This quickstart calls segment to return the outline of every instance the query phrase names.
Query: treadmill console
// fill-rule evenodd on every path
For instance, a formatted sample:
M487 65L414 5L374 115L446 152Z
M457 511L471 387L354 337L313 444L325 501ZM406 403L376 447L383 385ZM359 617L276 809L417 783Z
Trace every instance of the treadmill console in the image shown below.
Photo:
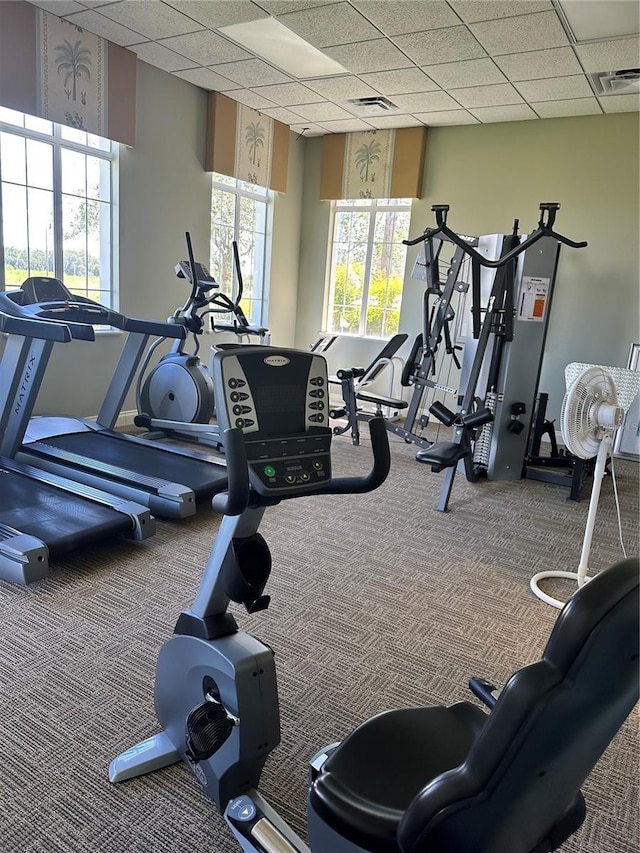
M328 401L327 366L324 358L314 353L261 346L243 346L218 351L213 356L211 366L217 417L221 434L227 428L241 428L244 434L251 486L262 496L284 497L309 493L326 484L331 478L330 449L332 431L328 424Z
M60 280L52 277L40 276L31 276L22 283L21 288L23 295L23 305L30 305L42 303L74 301L76 297L72 294Z

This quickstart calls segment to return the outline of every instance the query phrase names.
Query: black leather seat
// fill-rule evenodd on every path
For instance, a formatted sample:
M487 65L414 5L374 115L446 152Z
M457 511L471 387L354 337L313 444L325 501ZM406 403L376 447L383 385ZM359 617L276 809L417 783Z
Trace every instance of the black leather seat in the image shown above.
M558 848L583 822L586 808L579 788L637 702L640 622L639 560L631 557L602 572L572 596L558 618L541 660L516 672L506 684L490 714L467 702L450 706L389 711L362 724L331 753L311 787L309 805L326 825L360 849L379 853L548 853Z

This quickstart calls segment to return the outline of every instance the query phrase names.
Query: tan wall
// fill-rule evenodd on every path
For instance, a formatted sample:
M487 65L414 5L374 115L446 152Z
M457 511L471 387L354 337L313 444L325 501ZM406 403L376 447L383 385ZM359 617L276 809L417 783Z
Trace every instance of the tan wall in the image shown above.
M630 344L640 340L639 285L639 154L637 113L429 129L423 199L413 203L411 237L436 223L430 205L438 203L450 204L449 224L458 233L474 234L511 231L514 218L519 218L522 232L534 229L538 219L540 201L559 201L556 229L574 239L590 242L585 250L562 249L540 387L550 395L551 415L557 417L564 392L564 366L572 360L625 366ZM328 205L312 198L319 166L320 140L309 140L305 173L300 294L297 342L301 347L321 328L326 256L318 247L326 246L329 217ZM400 330L417 334L423 293L420 283L407 277ZM380 345L346 341L334 350L333 361L342 350L350 363L365 363ZM406 269L411 272L416 249L410 251Z

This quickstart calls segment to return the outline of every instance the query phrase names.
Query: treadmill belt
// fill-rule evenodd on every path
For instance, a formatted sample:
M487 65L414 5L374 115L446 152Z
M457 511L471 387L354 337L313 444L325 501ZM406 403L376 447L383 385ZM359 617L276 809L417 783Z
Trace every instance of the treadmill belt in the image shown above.
M131 518L113 509L93 502L19 474L0 468L0 522L41 540L49 547L50 553L54 556L86 546L101 539L127 532L132 526Z
M62 434L41 439L42 443L88 457L96 462L96 474L100 474L100 462L130 470L133 474L132 482L135 486L135 474L159 478L168 482L173 482L190 488L198 500L213 495L217 483L226 476L226 467L202 459L177 454L155 445L150 446L128 441L117 434L106 431L83 430L82 432Z

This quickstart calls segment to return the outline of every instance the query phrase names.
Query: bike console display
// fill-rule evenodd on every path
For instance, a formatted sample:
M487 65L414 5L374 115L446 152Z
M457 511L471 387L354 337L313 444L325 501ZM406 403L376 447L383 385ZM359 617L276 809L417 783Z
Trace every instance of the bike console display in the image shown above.
M314 353L261 346L244 346L218 351L212 359L212 367L217 416L221 435L225 429L238 428L243 431L251 485L260 495L277 497L304 494L325 485L331 479L330 460L330 447L332 432L328 425L327 365L324 358Z

